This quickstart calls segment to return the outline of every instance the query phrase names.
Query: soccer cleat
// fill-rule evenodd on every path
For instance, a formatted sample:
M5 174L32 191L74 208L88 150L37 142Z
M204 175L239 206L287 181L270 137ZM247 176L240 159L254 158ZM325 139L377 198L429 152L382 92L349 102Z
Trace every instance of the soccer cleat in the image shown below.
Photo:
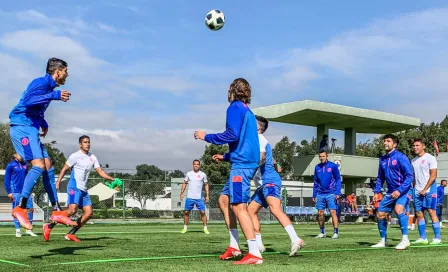
M22 237L22 235L20 231L16 231L15 237L16 236L18 238Z
M410 241L408 240L403 240L394 248L397 250L404 250L410 246Z
M252 264L261 264L263 263L263 259L259 257L252 255L250 252L246 254L240 261L236 261L231 264L237 265Z
M427 245L429 243L427 239L418 238L416 241L412 242L413 245Z
M289 256L294 256L299 250L304 248L305 244L305 242L301 239L299 239L299 240L291 244L291 250Z
M438 245L442 244L441 239L437 239L435 238L431 241L430 245Z
M28 219L27 210L22 208L19 205L12 210L12 216L18 220L21 226L25 228L26 229L32 230L32 228L33 228Z
M181 233L186 233L187 231L187 229L183 228L185 229L182 229Z
M206 229L204 229L204 233L208 235L211 233Z
M387 242L380 241L380 242L376 244L371 246L373 248L385 248L387 246Z
M49 228L50 223L49 225L49 223L45 224L43 226L43 236L45 241L49 241L50 238L50 234L52 230L53 229Z
M326 236L326 234L324 233L320 233L319 235L314 238L325 238Z
M26 230L24 234L29 236L36 237L37 235L30 230Z
M67 225L72 227L76 227L77 225L77 223L71 220L67 215L65 211L53 211L51 216L49 220L60 224Z
M70 234L66 234L65 237L65 239L70 241L77 242L82 242L74 235Z
M336 233L334 233L332 237L332 239L338 239L339 237L340 236Z
M264 253L266 250L265 246L262 244L263 245L258 245L258 250L259 248L260 253Z
M227 260L233 258L242 254L241 250L234 248L233 248L229 246L226 250L219 258L222 260Z

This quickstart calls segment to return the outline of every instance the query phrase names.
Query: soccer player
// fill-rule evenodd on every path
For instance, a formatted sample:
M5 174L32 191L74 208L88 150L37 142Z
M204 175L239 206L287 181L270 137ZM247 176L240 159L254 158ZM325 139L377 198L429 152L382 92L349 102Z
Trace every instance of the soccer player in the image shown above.
M27 163L23 161L19 154L14 154L13 159L7 166L5 171L4 180L4 187L7 193L8 197L12 202L12 207L13 209L20 204L20 194L22 190L24 181L28 170ZM27 201L26 209L29 210L27 214L31 225L32 224L33 214L34 211L33 206L33 201L31 197ZM20 228L20 224L16 218L14 218L14 222L16 231L16 237L20 237L22 236ZM25 235L38 236L28 229L25 231Z
M260 145L260 167L255 176L254 179L260 179L261 177L262 184L255 192L248 207L249 214L254 225L257 244L261 253L265 251L260 232L261 230L259 219L257 214L262 207L267 208L269 207L270 212L274 215L288 234L291 241L291 247L290 256L294 256L296 252L304 247L304 241L299 238L288 216L283 211L281 204L281 191L282 181L280 176L275 169L272 151L272 148L263 134L268 127L268 120L265 118L260 116L256 116L258 127L258 133Z
M401 242L396 247L397 250L402 250L408 248L410 244L408 236L408 216L406 216L405 211L409 204L409 200L408 195L414 176L411 164L406 155L396 150L399 140L394 134L387 134L383 136L383 146L387 154L381 157L379 161L379 165L378 176L374 193L374 200L375 202L378 198L385 181L387 185L386 194L380 203L377 214L378 227L381 239L379 243L371 246L377 248L386 247L387 231L388 223L387 216L394 210L397 215L403 237Z
M430 154L425 152L426 145L422 139L414 139L413 144L413 150L416 156L416 157L412 159L412 164L414 171L415 178L414 193L414 200L415 214L418 219L417 223L420 237L412 244L428 244L426 233L426 223L424 215L424 211L427 210L431 217L432 221L432 225L435 237L430 244L437 245L441 243L440 228L439 220L436 213L437 201L437 186L435 180L437 176L437 161L435 157Z
M333 239L339 238L338 231L338 219L336 211L338 209L337 204L337 200L341 194L341 190L342 182L338 166L334 163L328 160L328 155L326 151L321 151L319 154L319 159L322 163L315 165L314 177L313 196L313 200L316 204L316 208L318 211L317 220L320 227L320 234L314 238L322 238L326 237L325 228L325 220L324 211L327 207L330 211L330 212L334 229Z
M66 172L71 168L71 175L67 187L68 198L67 203L68 206L67 215L72 216L76 214L79 208L81 208L84 214L77 221L77 226L75 226L65 235L65 239L76 242L80 242L80 241L75 234L91 217L93 213L92 208L92 203L89 195L87 191L87 183L90 172L94 168L96 171L102 178L113 181L115 179L111 177L103 171L98 161L96 156L89 152L90 150L90 138L86 135L82 135L79 139L80 150L70 155L60 173L56 184L56 188L59 189L60 183ZM54 223L44 224L43 231L44 240L47 241L50 239L50 234L55 225Z
M255 117L247 105L251 103L251 88L248 82L242 78L238 78L232 82L228 91L228 101L230 104L227 110L226 123L226 129L223 133L213 134L207 134L201 131L195 131L195 138L217 145L229 144L229 152L223 155L219 154L215 154L212 159L218 162L224 160L230 162L231 166L230 174L219 199L219 205L230 233L231 239L231 243L225 253L220 256L221 259L229 259L242 254L238 244L238 233L236 227L236 219L237 217L248 243L249 252L244 258L233 264L262 264L263 260L257 245L256 240L253 223L247 209L247 203L250 199L250 181L254 175L260 161L259 144L257 132L257 125Z
M60 208L55 187L54 169L45 147L40 141L39 136L44 137L47 135L49 127L44 118L44 114L49 105L52 100L60 100L67 102L71 94L65 90L54 90L57 86L65 84L66 79L68 76L67 67L67 63L60 59L52 58L47 61L46 75L32 81L24 92L17 106L16 105L9 115L10 121L10 136L16 152L23 160L31 163L32 167L26 175L18 206L13 209L12 214L24 228L31 230L32 226L29 221L26 208L29 198L37 180L42 176L44 186L53 207L53 212L49 220L68 225L76 225L76 223L70 220ZM38 132L42 129L42 133Z
M447 180L443 180L442 179L441 184L437 189L437 215L440 223L440 227L442 227L442 218L444 194L444 189L447 185Z
M187 198L185 204L184 227L181 233L186 233L189 220L189 216L191 211L195 206L199 210L201 214L201 218L203 222L204 230L204 234L210 234L207 228L207 218L205 212L205 205L204 204L209 202L209 185L207 181L207 177L205 173L199 170L200 168L200 160L193 160L193 170L188 172L185 177L184 183L183 183L180 195L180 200L183 201L184 192L188 183L188 191ZM205 202L202 197L202 189L205 184L206 195Z

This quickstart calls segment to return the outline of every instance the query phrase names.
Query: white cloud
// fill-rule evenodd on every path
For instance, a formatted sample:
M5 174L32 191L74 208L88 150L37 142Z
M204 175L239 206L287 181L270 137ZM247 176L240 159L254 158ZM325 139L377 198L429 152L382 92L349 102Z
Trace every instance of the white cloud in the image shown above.
M89 134L99 136L106 136L112 138L110 139L118 140L120 139L120 135L124 132L122 131L116 131L101 129L88 130L76 127L71 127L73 128L66 129L65 132L69 132L77 134Z

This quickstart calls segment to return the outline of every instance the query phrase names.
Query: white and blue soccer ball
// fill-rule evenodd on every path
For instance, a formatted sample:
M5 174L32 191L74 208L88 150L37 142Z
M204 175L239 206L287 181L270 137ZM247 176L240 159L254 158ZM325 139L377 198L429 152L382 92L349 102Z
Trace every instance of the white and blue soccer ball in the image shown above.
M205 23L208 28L213 31L217 31L224 27L225 21L225 17L222 11L215 9L207 13L207 14L205 17Z

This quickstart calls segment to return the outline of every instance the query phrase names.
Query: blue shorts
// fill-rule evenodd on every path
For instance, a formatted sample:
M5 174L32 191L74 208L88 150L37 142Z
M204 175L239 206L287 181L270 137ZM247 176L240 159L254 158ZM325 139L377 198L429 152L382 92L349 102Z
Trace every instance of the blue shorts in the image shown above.
M327 207L328 209L329 210L337 210L338 208L336 197L336 195L334 194L318 194L316 198L316 209L319 210L325 210Z
M221 193L223 195L228 195L230 199L230 204L235 204L248 203L250 200L250 183L255 173L256 169L232 169L230 172L229 178L224 187Z
M280 200L282 199L281 196L281 186L273 184L264 184L258 188L256 190L251 198L251 201L254 201L259 204L265 208L268 208L267 197L274 197Z
M39 136L39 131L35 127L27 126L15 126L10 126L10 136L16 153L20 155L25 161L30 161L34 159L40 159L49 158L47 151L45 147L41 142Z
M198 210L203 211L205 210L205 204L203 199L195 199L187 198L185 202L185 211L191 211L194 207L195 205Z
M419 194L417 194L414 198L414 207L416 212L419 212L428 209L436 210L437 202L437 194L433 194L429 193L424 196L422 196Z
M14 200L12 204L12 208L14 209L15 207L20 206L20 203L21 193L13 193L13 196ZM27 199L26 209L30 209L33 208L33 200L31 196Z
M91 201L90 196L87 191L82 191L77 188L67 188L68 197L67 202L67 206L69 205L76 204L80 208L88 206L92 206L92 202Z
M380 212L391 213L394 209L396 205L400 205L404 207L406 212L407 208L408 210L411 195L407 194L403 194L397 199L393 199L390 194L386 194L380 203L378 210Z

